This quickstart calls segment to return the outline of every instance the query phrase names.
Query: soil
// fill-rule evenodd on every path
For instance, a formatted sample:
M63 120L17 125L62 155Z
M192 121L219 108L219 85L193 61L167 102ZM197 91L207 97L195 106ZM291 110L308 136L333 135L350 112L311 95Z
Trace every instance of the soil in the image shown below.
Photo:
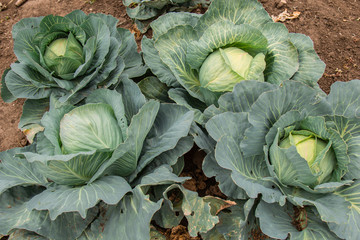
M331 84L337 81L349 81L353 79L360 79L360 0L260 0L270 15L277 16L286 10L290 14L295 13L296 18L286 20L284 23L290 32L302 33L309 36L313 40L315 49L320 57L327 65L324 76L319 81L319 85L325 92L329 92ZM23 18L41 16L51 14L63 16L76 9L82 9L85 13L98 12L114 15L119 20L119 27L127 28L133 31L138 41L142 38L134 26L133 22L127 15L121 0L82 0L78 1L62 0L29 0L19 7L14 6L16 1L8 0L0 0L0 7L8 5L6 9L0 10L0 74L16 60L13 50L13 44L11 32L12 25ZM17 127L21 115L23 100L21 99L11 103L4 103L0 98L0 151L26 145L27 141L22 132ZM190 176L194 178L184 184L188 189L198 191L200 196L209 195L224 197L217 187L215 180L206 178L201 171L203 153L194 149L190 156L195 161L186 164L183 176ZM182 226L167 233L167 239L190 239Z
M302 33L310 37L314 43L315 50L323 61L327 64L324 76L318 82L320 86L325 92L329 93L331 84L337 81L348 81L354 79L360 79L360 0L308 0L261 0L266 10L272 15L277 16L286 9L289 13L300 12L299 17L295 19L286 21L285 24L290 32Z

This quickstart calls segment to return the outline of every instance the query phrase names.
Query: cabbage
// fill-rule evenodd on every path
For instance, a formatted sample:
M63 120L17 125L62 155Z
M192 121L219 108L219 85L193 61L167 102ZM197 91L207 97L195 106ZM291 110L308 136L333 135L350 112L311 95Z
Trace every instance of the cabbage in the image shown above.
M344 83L338 82L333 84L329 96L298 81L285 81L279 86L259 81L242 81L235 86L233 91L220 97L218 107L212 106L205 110L205 114L209 119L205 125L210 137L198 130L196 142L209 153L203 163L203 170L208 177L215 176L223 193L234 199L248 199L253 201L252 210L245 211L252 223L238 233L242 235L260 228L263 233L272 238L285 239L290 235L293 239L357 239L359 235L360 211L359 199L360 195L360 158L360 121L358 109L360 105L360 79ZM230 214L226 218L237 218L236 213Z
M36 236L40 235L47 239L87 239L91 236L95 239L116 239L120 236L124 239L148 239L150 235L150 222L153 216L161 207L163 197L154 197L150 200L148 194L162 190L163 185L183 182L188 178L178 177L178 168L181 172L182 156L193 147L193 139L188 136L194 113L185 108L174 104L162 104L153 100L147 101L135 83L124 78L116 90L102 89L94 90L82 103L75 106L68 103L61 103L58 98L52 97L49 111L45 113L41 121L44 131L38 133L33 144L23 148L11 149L0 153L0 200L0 235L7 235L19 229Z

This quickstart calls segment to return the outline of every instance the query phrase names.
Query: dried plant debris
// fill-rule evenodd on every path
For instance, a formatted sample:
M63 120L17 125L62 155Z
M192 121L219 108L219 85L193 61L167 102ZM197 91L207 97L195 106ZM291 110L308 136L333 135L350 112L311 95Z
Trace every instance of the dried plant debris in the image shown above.
M298 18L301 13L302 12L296 11L292 12L294 13L289 13L287 9L284 10L284 11L277 16L273 16L273 15L271 16L274 22L286 22L284 21L289 20L293 19Z
M7 4L0 2L0 12L6 10L8 5L9 4Z
M15 3L16 7L19 7L26 2L28 1L26 0L19 0Z
M12 0L7 3L1 3L0 1L0 12L6 10L8 7L14 0ZM19 7L27 1L28 0L17 0L15 4L16 7Z

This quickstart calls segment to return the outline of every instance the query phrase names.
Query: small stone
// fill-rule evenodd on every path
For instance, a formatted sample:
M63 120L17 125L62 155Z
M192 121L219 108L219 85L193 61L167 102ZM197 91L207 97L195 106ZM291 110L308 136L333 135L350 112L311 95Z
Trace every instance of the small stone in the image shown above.
M278 9L283 7L287 4L286 0L281 0L277 2L276 6Z

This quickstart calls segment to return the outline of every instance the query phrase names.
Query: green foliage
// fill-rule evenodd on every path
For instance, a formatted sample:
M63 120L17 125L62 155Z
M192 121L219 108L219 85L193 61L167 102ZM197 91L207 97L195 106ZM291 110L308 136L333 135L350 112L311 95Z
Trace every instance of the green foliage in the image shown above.
M116 90L102 89L94 90L81 105L75 106L65 103L60 103L54 96L50 100L50 108L40 121L45 130L37 134L33 144L24 148L11 149L0 154L0 214L0 234L7 235L13 232L13 236L44 237L48 239L116 239L121 233L122 239L150 239L150 222L154 214L161 206L163 198L150 199L149 193L155 188L182 182L188 178L178 177L177 162L180 157L191 149L193 142L192 138L187 136L193 121L193 113L184 107L171 104L161 104L153 100L147 101L136 84L128 79L123 79ZM21 228L26 232L18 232ZM173 172L172 165L177 172Z
M289 236L293 239L337 239L341 238L354 239L358 238L359 216L356 200L360 173L359 156L360 122L357 109L353 106L360 106L360 80L355 80L345 83L334 83L328 96L302 83L294 81L285 81L277 88L267 83L244 81L235 86L234 91L219 98L218 107L212 106L205 110L205 115L210 119L206 124L206 130L217 143L213 145L210 140L203 136L195 140L200 143L209 142L207 149L208 155L203 170L209 176L215 176L225 193L235 186L244 191L249 198L257 201L254 214L260 223L261 231L270 237L284 239ZM230 177L232 181L224 181Z
M273 22L259 2L255 0L214 0L204 15L180 12L163 15L151 23L153 39L142 38L143 55L137 52L137 46L133 36L128 30L116 28L117 18L102 14L86 14L79 10L62 17L53 15L24 19L13 26L14 51L18 59L2 76L2 98L9 102L19 98L27 98L19 125L26 133L32 144L23 148L15 148L0 153L0 236L8 235L10 239L118 239L131 240L136 239L165 238L150 223L163 228L172 228L186 219L190 237L200 236L205 239L322 239L359 239L360 219L360 110L360 80L334 84L328 96L319 89L317 82L324 70L324 64L315 53L312 42L307 36L294 33L290 34L284 25ZM228 199L207 196L203 197L181 185L189 177L179 177L185 163L183 155L191 150L194 140L207 154L203 162L203 172L209 177L215 177L221 191ZM167 11L181 11L208 4L207 0L123 0L129 15L140 24L139 20L150 20ZM130 79L144 75L148 67L155 76L149 75L137 84ZM199 127L194 120L205 128Z
M1 96L5 102L11 102L18 98L24 98L32 100L32 104L37 103L42 104L45 99L49 99L52 95L58 97L60 102L68 102L72 104L77 104L99 86L104 86L108 88L115 88L122 79L138 77L144 74L147 68L143 65L141 56L137 51L137 45L133 36L130 31L116 27L118 20L112 16L101 14L91 14L87 15L80 10L76 10L63 17L50 15L44 17L26 18L21 20L13 26L14 52L18 60L11 65L11 69L4 72L2 79L2 87ZM19 126L23 130L30 130L34 124L39 124L42 115L31 116L31 110L27 110L27 104L23 110L27 115Z
M57 95L62 102L69 101L74 104L83 99L91 89L95 89L99 85L112 86L118 82L120 76L127 73L130 78L144 74L145 69L142 65L140 56L137 52L135 41L129 32L116 28L117 21L114 17L102 14L93 14L87 15L81 11L77 10L63 17L50 15L43 17L23 19L13 26L14 51L19 61L11 65L11 70L7 72L3 80L3 84L11 93L16 98L38 99L47 98L52 94ZM12 100L3 95L5 101ZM137 67L136 75L132 70ZM137 62L134 65L126 62ZM131 46L124 50L125 45Z
M152 20L161 15L167 12L174 12L184 11L189 12L200 7L203 8L207 8L212 0L123 0L123 3L126 7L126 11L129 17L135 20L136 25L141 32L144 33L150 28L150 24Z
M205 14L201 15L181 12L175 13L169 13L160 17L151 23L153 31L153 39L143 38L142 47L145 62L160 81L172 88L185 89L188 96L179 95L175 92L169 97L174 101L191 109L196 109L196 105L204 104L208 106L216 104L221 95L232 90L236 83L246 80L264 81L278 85L285 80L295 80L303 82L312 87L318 88L317 81L323 73L325 66L314 51L312 41L307 37L300 34L290 34L284 25L278 23L274 23L268 14L257 0L240 1L236 0L214 0ZM204 124L204 116L198 116L195 121Z

